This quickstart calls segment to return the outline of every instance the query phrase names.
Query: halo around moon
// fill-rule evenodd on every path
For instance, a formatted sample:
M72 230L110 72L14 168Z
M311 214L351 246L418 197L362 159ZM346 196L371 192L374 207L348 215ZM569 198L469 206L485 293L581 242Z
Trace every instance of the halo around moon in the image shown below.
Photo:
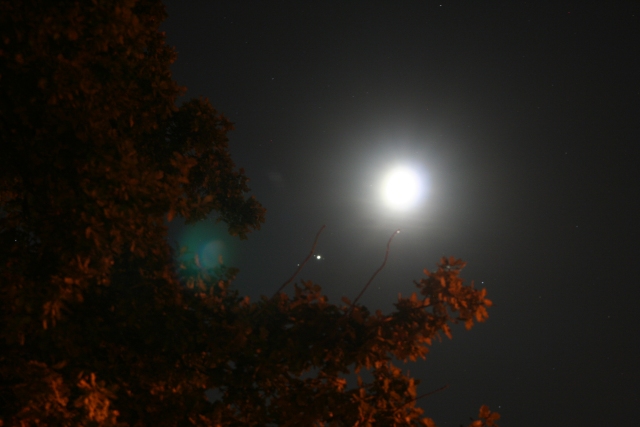
M412 169L404 166L400 166L392 169L385 175L382 185L382 199L389 208L396 210L406 210L416 205L420 200L423 190L423 184L420 175Z

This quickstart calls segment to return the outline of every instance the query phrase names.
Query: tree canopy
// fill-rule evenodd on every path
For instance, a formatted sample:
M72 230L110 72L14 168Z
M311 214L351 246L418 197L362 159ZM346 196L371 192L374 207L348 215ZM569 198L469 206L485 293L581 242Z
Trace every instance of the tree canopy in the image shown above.
M167 241L167 222L179 215L189 222L217 220L226 223L231 234L243 238L263 223L265 209L251 196L244 170L236 168L229 154L227 134L234 125L202 98L175 105L182 90L172 79L169 66L176 57L158 26L167 17L160 0L111 0L84 2L29 0L0 1L0 426L323 426L434 426L416 405L418 381L397 367L398 362L425 358L431 342L441 334L451 336L449 324L461 321L468 327L487 318L485 291L462 283L463 261L445 257L417 283L417 294L398 300L392 313L372 312L356 302L329 303L319 286L310 282L295 283L291 295L284 290L253 303L230 287L236 271L228 268L205 269L180 261ZM494 425L498 415L483 406L473 426ZM347 374L370 371L372 380L348 385Z

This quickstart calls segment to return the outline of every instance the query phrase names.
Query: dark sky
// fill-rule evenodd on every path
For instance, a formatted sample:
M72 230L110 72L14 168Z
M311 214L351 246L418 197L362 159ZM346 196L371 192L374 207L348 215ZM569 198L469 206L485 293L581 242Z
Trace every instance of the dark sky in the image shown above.
M251 179L252 191L267 208L267 224L243 243L226 237L219 229L202 225L191 230L172 229L172 237L193 249L240 268L236 286L254 299L261 294L271 295L305 257L321 224L327 226L316 251L323 257L308 264L298 278L318 282L336 303L343 294L353 299L382 261L388 237L399 227L387 265L361 301L372 308L390 310L399 292L409 296L417 279L443 255L460 257L469 263L463 277L487 288L493 302L489 321L468 332L457 327L453 340L435 344L427 360L407 366L421 381L420 394L449 383L449 388L420 402L427 414L443 427L465 425L483 403L503 414L503 426L571 426L633 425L640 414L639 226L640 94L640 1L592 2L444 1L217 1L168 2L167 38L179 54L173 69L175 80L188 88L187 97L205 96L237 126L230 136L231 154ZM408 164L421 172L430 189L418 206L408 212L392 212L380 202L380 179L392 164Z

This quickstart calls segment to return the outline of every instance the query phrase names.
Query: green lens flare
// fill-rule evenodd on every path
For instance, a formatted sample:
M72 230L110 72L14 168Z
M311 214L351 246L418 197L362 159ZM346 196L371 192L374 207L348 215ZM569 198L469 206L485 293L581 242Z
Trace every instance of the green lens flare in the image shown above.
M178 242L179 246L184 251L179 258L180 261L186 262L195 261L198 266L203 269L211 269L223 264L227 266L232 266L235 260L236 250L236 244L229 235L224 224L217 224L210 222L203 222L195 224L183 226L179 233Z

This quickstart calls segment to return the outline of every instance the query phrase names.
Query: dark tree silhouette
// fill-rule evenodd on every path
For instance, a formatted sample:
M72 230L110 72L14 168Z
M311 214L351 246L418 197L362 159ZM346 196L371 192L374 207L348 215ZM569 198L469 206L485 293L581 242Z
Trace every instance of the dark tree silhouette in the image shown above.
M111 0L89 1L0 0L0 426L256 426L279 425L385 426L434 425L416 405L416 380L404 374L395 363L425 357L432 340L441 332L450 336L449 323L463 321L467 327L487 318L485 291L464 285L459 275L463 261L443 258L435 271L416 283L419 293L399 299L392 314L371 313L356 301L330 305L319 286L309 282L295 283L292 296L279 292L253 303L229 288L236 271L228 269L207 270L179 263L166 239L166 222L179 215L190 222L217 219L227 224L229 232L241 238L264 222L264 208L248 194L247 176L232 163L227 147L227 133L233 125L203 98L175 107L181 88L171 79L170 66L175 57L158 28L166 13L158 0ZM347 388L346 374L368 370L374 379ZM473 426L493 425L498 416L483 406Z

